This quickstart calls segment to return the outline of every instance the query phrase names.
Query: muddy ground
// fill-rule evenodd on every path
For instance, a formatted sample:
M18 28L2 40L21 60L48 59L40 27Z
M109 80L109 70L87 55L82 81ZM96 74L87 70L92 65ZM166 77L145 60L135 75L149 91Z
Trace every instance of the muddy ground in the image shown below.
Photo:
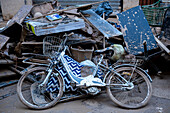
M16 84L6 87L0 89L0 112L3 113L170 113L170 72L162 73L163 79L158 78L160 77L155 76L151 77L153 78L153 84L152 82L153 88L153 94L149 102L145 107L138 109L124 109L117 106L113 103L111 101L107 95L108 94L103 94L93 97L80 99L67 102L60 103L53 107L46 110L33 110L29 109L20 102L17 96L16 91Z

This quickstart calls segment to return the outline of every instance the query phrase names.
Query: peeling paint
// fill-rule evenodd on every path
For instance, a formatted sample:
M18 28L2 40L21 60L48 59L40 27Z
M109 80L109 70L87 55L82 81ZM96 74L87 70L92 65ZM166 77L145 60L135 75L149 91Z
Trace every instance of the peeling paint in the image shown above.
M156 48L157 48L155 39L154 38L153 34L145 17L142 10L141 10L140 6L138 6L133 8L118 14L117 13L117 17L119 17L119 20L118 20L121 25L122 26L123 26L122 30L124 38L124 39L126 42L127 43L130 54L132 54L136 55L140 53L144 52L143 41L146 40L147 42L147 46L148 50L150 50Z

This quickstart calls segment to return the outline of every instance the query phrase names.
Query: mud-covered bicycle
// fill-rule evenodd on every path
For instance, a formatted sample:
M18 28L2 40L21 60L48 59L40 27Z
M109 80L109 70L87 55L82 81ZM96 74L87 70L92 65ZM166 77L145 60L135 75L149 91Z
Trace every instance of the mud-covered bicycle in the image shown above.
M82 95L96 95L100 93L104 90L106 90L108 95L109 95L110 99L118 105L125 108L139 108L147 104L152 94L152 87L151 82L152 80L148 74L142 69L135 64L134 65L130 64L123 64L115 66L106 67L106 66L102 64L103 58L107 56L105 51L101 54L101 58L96 66L92 67L92 72L90 75L86 75L85 77L81 76L81 68L88 65L83 65L77 62L73 59L65 54L65 52L68 47L63 45L63 48L53 56L51 58L48 67L35 67L27 71L20 79L17 85L17 91L19 98L23 104L30 108L35 109L44 109L49 108L55 105L59 102L65 99L65 95L71 95L68 97L79 97ZM87 61L91 64L93 62ZM95 52L98 53L98 51Z

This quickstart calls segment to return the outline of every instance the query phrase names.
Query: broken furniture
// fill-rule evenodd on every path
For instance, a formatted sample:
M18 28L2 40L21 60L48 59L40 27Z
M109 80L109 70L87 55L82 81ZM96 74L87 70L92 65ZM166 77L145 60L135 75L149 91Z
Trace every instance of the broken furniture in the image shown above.
M157 72L158 73L161 71L152 63L150 59L154 56L158 54L162 53L162 51L149 55L148 52L148 51L153 50L158 48L157 44L157 40L155 40L155 38L145 17L145 16L140 6L138 6L133 8L118 14L117 15L119 23L120 23L124 38L124 40L126 44L127 50L130 54L137 55L142 55L143 52L144 56L142 57L140 57L144 60L144 64L147 64L154 68Z
M144 52L144 48L143 43L145 41L147 42L147 46L148 50L156 49L157 47L156 40L155 42L154 36L147 21L143 12L140 6L138 6L133 8L118 14L117 15L118 20L121 26L121 28L124 38L124 40L127 46L127 51L131 54L136 55L140 54Z

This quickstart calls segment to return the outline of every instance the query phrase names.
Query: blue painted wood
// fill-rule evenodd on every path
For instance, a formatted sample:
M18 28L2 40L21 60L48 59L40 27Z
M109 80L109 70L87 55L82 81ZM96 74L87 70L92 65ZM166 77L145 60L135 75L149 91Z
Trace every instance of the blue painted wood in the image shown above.
M144 52L144 48L143 43L145 39L147 43L147 49L150 50L157 48L156 42L154 38L154 36L147 21L143 12L140 6L137 6L121 13L117 14L118 20L121 26L122 31L124 38L125 41L127 45L128 51L131 54L137 55L140 54Z

